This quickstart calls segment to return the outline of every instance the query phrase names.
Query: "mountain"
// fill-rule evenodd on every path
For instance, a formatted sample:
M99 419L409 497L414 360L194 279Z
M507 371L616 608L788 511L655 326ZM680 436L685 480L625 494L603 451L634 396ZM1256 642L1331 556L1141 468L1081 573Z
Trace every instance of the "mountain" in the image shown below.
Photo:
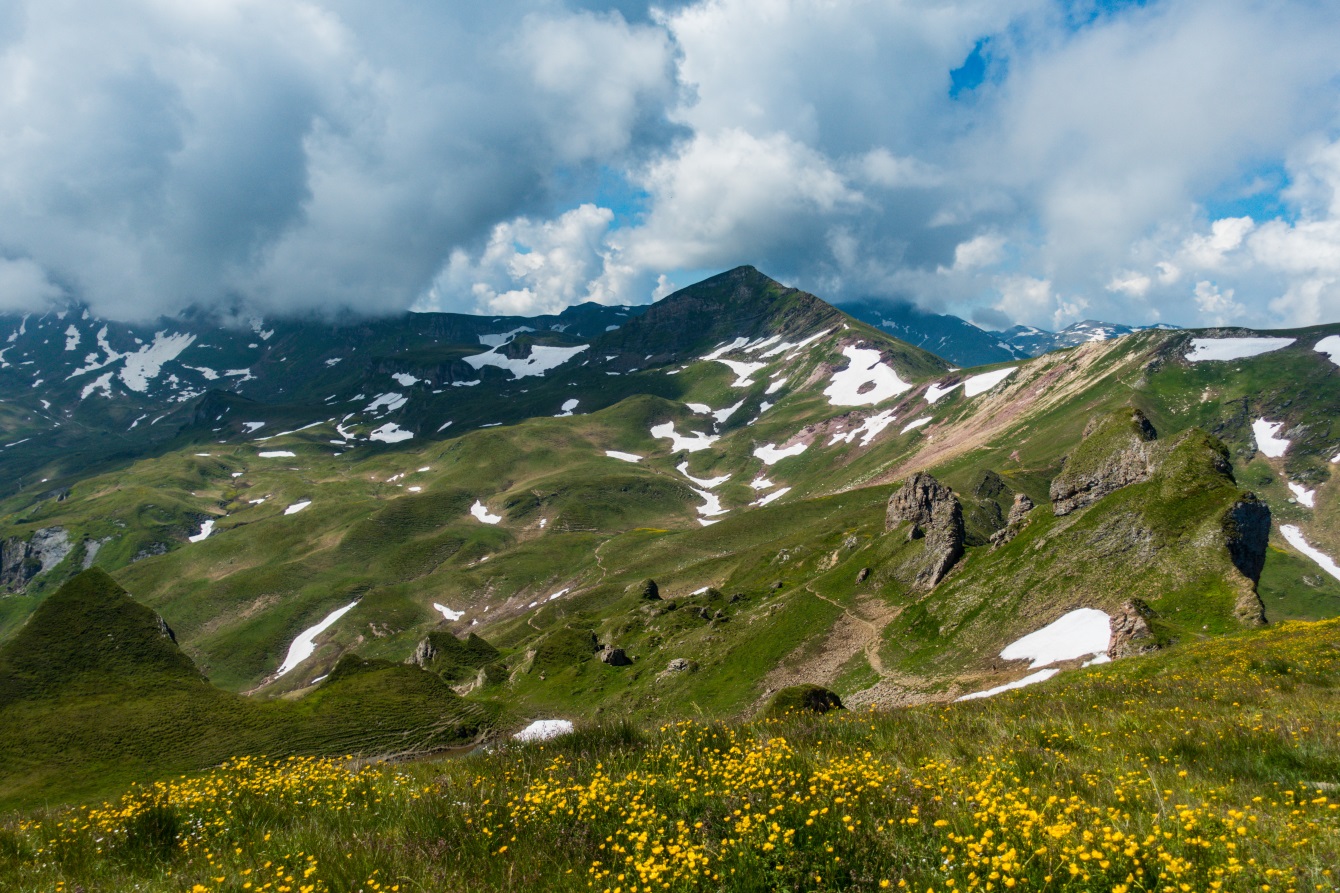
M58 426L33 430L25 479L0 505L0 646L24 642L64 586L97 568L170 627L204 697L238 710L286 704L302 715L352 689L360 668L451 693L444 742L486 725L499 735L537 720L660 722L684 717L751 718L793 686L820 685L853 706L936 702L1071 672L1105 654L1118 659L1278 622L1340 616L1340 519L1333 474L1340 451L1340 325L1277 332L1148 330L967 370L744 266L672 294L643 312L587 308L587 322L560 332L523 319L411 318L335 329L310 323L274 323L266 356L223 388L189 396L168 378L190 353L162 362L143 393L123 355L109 364L111 394L34 389L38 359L2 384L0 408L45 399ZM360 721L327 736L363 753L399 754L404 747ZM156 439L113 438L106 419L149 409ZM1033 635L1070 648L1038 665L1001 656ZM358 702L374 713L407 698L370 683ZM66 715L25 697L25 723ZM219 734L227 746L252 752L260 739ZM150 776L170 769L145 757L137 764Z
M931 313L908 303L884 300L868 299L840 305L845 312L900 339L929 351L959 366L970 367L1039 356L1045 353L1152 329L1175 330L1172 326L1129 326L1092 320L1077 322L1057 332L1019 325L994 333L982 329L956 316Z
M956 316L931 313L908 303L870 300L840 305L850 315L906 342L918 346L959 366L968 367L1004 362L1035 355L1020 348L1003 335L986 331Z

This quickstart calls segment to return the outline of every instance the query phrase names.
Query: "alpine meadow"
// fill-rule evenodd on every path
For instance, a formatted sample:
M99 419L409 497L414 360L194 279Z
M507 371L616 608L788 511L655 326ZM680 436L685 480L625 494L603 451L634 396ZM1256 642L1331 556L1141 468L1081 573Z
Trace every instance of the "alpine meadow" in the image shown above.
M1338 893L1340 886L1340 91L1340 5L1248 0L505 0L499 4L286 0L173 3L0 1L0 891L7 893L681 893L1046 891L1050 893Z

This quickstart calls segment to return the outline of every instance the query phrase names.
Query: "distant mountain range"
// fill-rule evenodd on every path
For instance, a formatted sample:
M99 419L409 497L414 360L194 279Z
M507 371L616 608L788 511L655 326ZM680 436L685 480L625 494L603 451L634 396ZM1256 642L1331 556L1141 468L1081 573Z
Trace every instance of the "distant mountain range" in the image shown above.
M1057 332L1019 325L997 332L988 331L956 316L929 312L908 303L868 299L838 305L847 313L900 339L929 351L959 366L969 367L1034 357L1053 351L1151 329L1175 330L1174 326L1129 326L1092 320L1077 322Z

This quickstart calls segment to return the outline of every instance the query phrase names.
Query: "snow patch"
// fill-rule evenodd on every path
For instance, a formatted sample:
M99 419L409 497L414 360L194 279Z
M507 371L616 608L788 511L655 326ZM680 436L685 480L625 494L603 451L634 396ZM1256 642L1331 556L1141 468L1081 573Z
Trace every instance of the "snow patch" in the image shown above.
M1296 339L1275 337L1231 337L1227 338L1193 338L1192 343L1192 350L1184 356L1188 362L1225 361L1247 358L1281 349L1294 343Z
M1329 574L1337 579L1340 579L1340 566L1329 556L1309 544L1302 533L1301 529L1295 525L1282 525L1279 530L1287 542L1296 549L1311 559Z
M403 387L411 387L423 380L407 373L394 373L391 377L399 384Z
M618 459L622 461L635 463L640 461L643 457L639 455L618 451L608 450L604 452L607 457Z
M1253 422L1252 430L1259 451L1270 458L1281 458L1290 446L1290 441L1276 436L1283 426L1282 422L1273 423L1263 419L1259 419Z
M711 490L730 479L730 474L710 479L699 479L689 474L688 469L689 465L686 461L677 466L677 471L689 480L700 487Z
M704 504L697 509L698 513L704 517L713 517L727 513L729 511L722 507L719 497L715 494L705 490L696 488L691 488L695 494L704 500Z
M798 443L781 450L771 443L753 450L753 455L763 461L766 465L770 466L785 458L799 455L807 449L808 445L804 443Z
M396 423L388 422L369 433L370 440L388 443L395 443L414 438L414 432L400 428Z
M211 518L203 521L200 530L197 534L188 537L188 541L193 543L200 542L208 538L213 531L215 520Z
M367 413L376 412L379 408L383 408L387 412L393 411L400 408L407 402L408 398L397 392L389 392L380 395L373 400L363 411Z
M987 392L999 384L1015 372L1018 367L1010 367L969 377L963 384L965 396L972 397Z
M1008 645L999 655L1004 660L1031 660L1030 670L1058 662L1106 652L1110 645L1111 632L1110 617L1104 612L1090 608L1081 608L1068 613L1052 623Z
M764 506L778 499L791 491L791 487L784 487L758 499L751 505L760 506Z
M1315 345L1314 350L1326 354L1331 361L1340 367L1340 335L1330 335L1322 339Z
M561 405L561 411L558 417L563 417L572 416L574 411L579 404L579 400L575 398L570 398Z
M1021 679L983 691L973 693L959 697L956 701L963 701L990 697L1008 691L1018 689L1050 679L1060 671L1056 669L1044 669L1029 675Z
M539 720L532 723L522 730L514 735L513 739L520 742L533 742L549 740L564 735L572 733L574 729L573 722L566 720Z
M690 436L678 434L675 430L674 422L667 422L651 428L649 433L655 438L659 439L668 438L672 440L671 452L683 451L694 452L710 448L712 444L719 440L718 436L697 432L689 432Z
M250 434L266 426L266 422L243 422L244 434Z
M548 371L564 363L589 347L589 345L579 345L572 347L563 347L532 345L530 356L523 359L513 359L497 353L495 349L482 354L463 358L466 362L476 369L480 369L484 366L493 366L511 371L515 379L531 376L542 376Z
M127 387L134 391L144 393L148 388L149 382L157 377L163 364L174 359L197 339L194 334L178 334L168 335L164 332L157 332L152 343L144 346L138 351L124 355L124 365L119 376Z
M730 385L737 388L752 386L754 383L750 376L762 368L767 364L760 362L742 362L718 358L714 361L723 364L730 368L737 377Z
M1295 495L1299 503L1309 508L1315 508L1315 490L1308 490L1301 485L1293 482L1289 482L1288 487Z
M504 345L514 339L517 334L535 332L533 328L526 326L522 326L504 333L479 335L478 337L481 344L492 347L499 347Z
M925 395L927 402L932 405L951 392L960 386L963 382L958 382L943 387L937 383L929 386Z
M312 504L311 500L304 500L288 506L285 510L283 514L287 516L296 514L304 510Z
M914 420L908 423L902 428L900 433L907 433L907 432L923 426L931 422L934 418L929 416Z
M912 385L902 380L894 369L882 361L878 350L848 346L842 350L849 361L849 367L834 374L829 385L823 392L829 399L830 405L841 406L873 405L910 389Z
M290 646L287 656L277 672L276 677L282 677L302 663L315 652L315 638L329 628L357 605L356 601L330 613L319 623L301 633Z
M861 437L861 446L868 446L872 440L895 420L893 410L885 410L867 419L859 426L849 431L834 434L827 445L834 445L839 442L852 443L857 437Z
M437 603L433 603L433 608L442 614L446 621L451 622L455 622L464 616L465 611L456 611L444 605Z
M113 394L111 386L111 380L114 373L107 372L84 387L81 391L80 397L81 401L85 399L97 391L101 390L104 397L111 398Z
M774 487L776 484L766 479L764 476L760 475L750 482L749 486L756 490L762 490Z
M769 385L765 391L765 395L772 395L786 385L786 381L785 377L780 377L773 380Z
M471 514L480 521L487 524L497 524L502 520L501 516L491 514L481 501L477 500L470 509Z
M68 326L65 332L66 339L65 350L70 351L75 350L79 345L81 338L81 332L72 324Z
M271 451L262 451L258 453L259 457L264 458L294 458L296 454L294 452L285 450L273 450Z

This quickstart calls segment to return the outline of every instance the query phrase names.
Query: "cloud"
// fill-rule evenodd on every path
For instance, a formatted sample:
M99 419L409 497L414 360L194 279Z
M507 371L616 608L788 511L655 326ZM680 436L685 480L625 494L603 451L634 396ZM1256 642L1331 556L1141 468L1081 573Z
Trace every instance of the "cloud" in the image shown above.
M59 300L64 294L64 290L50 281L40 266L28 259L10 259L0 258L0 312L23 312L42 308Z
M70 295L111 316L146 316L195 304L295 313L347 308L372 313L427 306L494 313L551 310L580 301L647 302L701 273L747 263L836 300L886 295L975 318L1058 326L1085 314L1128 322L1298 324L1339 318L1340 145L1334 138L1340 7L1308 0L1182 0L1113 5L1087 17L1051 0L953 0L935 5L869 0L675 0L511 0L495 4L443 4L420 0L229 0L183 5L147 0L14 0L0 16L0 257L22 258L26 287L11 286L4 307ZM950 78L971 55L981 62L981 82Z
M593 284L602 272L602 244L613 217L611 210L586 203L553 221L534 222L523 217L496 226L482 254L474 259L464 250L455 251L418 309L510 315L534 315L552 313L593 298Z

